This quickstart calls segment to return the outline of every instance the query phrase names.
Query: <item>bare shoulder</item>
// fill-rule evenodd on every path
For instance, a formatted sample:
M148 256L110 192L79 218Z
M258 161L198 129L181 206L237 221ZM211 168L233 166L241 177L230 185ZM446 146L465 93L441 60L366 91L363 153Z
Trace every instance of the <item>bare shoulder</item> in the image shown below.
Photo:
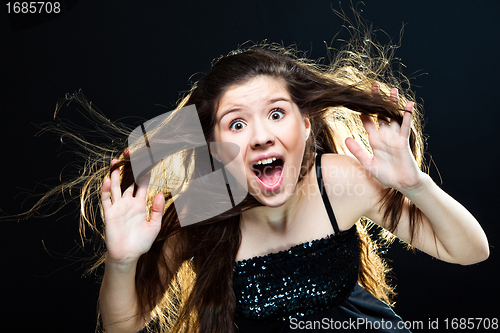
M335 184L344 182L345 181L349 181L353 183L362 183L368 181L372 181L371 177L358 160L352 156L340 154L323 154L321 162L321 169L325 183Z
M321 166L326 168L339 167L355 167L359 166L362 167L359 161L355 158L349 155L341 154L328 153L322 155L321 164Z
M321 170L326 190L341 229L347 228L356 222L360 217L365 215L379 200L383 187L379 182L368 173L357 159L349 155L337 154L323 154L321 162Z

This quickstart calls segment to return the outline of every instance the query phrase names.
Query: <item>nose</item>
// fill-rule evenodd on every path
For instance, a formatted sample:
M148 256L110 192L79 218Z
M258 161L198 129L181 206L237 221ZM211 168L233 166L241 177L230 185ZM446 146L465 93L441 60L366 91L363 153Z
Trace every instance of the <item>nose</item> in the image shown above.
M254 127L254 130L252 138L250 144L253 149L265 148L266 147L274 145L276 139L274 135L265 125L261 123Z

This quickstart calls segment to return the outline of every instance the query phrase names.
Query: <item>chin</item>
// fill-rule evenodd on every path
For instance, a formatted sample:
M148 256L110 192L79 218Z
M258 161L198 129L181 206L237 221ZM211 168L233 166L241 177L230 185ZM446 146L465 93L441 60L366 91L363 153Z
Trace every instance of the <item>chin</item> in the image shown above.
M267 207L274 208L279 207L285 204L289 198L278 198L275 196L254 196L255 199Z
M262 204L268 207L279 207L286 203L291 197L291 193L287 193L286 187L282 187L279 192L276 192L267 194L263 192L261 188L257 188L259 189L251 194L254 198Z

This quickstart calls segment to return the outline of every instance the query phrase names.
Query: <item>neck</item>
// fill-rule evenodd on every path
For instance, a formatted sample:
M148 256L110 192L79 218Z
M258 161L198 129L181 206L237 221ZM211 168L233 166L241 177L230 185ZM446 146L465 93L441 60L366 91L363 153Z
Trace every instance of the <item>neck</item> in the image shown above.
M290 198L282 205L278 207L259 206L248 210L242 213L241 217L240 226L242 232L249 230L267 235L283 235L288 233L294 226L294 222L301 218L300 217L301 208L304 201L304 197L302 188L307 179L303 179L295 188L294 192Z

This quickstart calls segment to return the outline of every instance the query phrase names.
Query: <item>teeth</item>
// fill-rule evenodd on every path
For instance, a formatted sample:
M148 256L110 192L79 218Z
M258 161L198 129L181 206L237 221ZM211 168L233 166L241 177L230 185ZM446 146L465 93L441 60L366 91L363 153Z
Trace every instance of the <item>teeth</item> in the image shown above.
M277 160L277 158L273 157L271 158L259 160L256 164L257 165L262 165L260 164L266 165L264 164L269 164Z

